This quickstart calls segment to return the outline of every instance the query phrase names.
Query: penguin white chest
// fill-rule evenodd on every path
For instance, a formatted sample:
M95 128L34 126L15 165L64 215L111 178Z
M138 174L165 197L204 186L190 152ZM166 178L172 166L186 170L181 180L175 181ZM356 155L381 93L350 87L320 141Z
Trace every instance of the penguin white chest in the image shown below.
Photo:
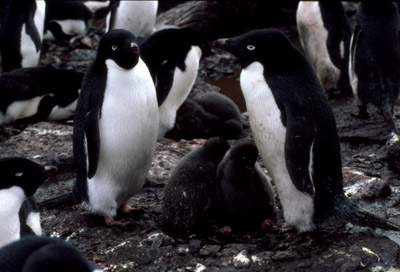
M271 90L266 81L264 75L264 68L260 62L254 62L241 71L240 82L248 111L250 124L254 139L263 161L275 184L283 207L285 220L289 224L295 226L301 231L311 230L314 227L313 220L314 211L312 198L299 191L294 185L291 180L288 172L285 157L285 147L286 129L283 124L281 118L281 112L277 105L276 101Z
M114 216L118 207L141 189L152 160L156 145L158 126L158 109L155 88L146 65L140 58L138 64L131 70L120 69L113 60L106 60L108 70L107 81L99 123L100 141L100 150L98 168L94 177L88 181L89 197L92 211L107 216Z
M185 59L185 63L186 69L183 71L176 66L173 78L173 83L169 92L165 100L159 108L160 123L159 128L158 138L161 139L169 130L173 128L175 123L176 113L179 108L185 100L189 94L193 86L197 76L199 64L201 58L202 52L199 46L192 46Z
M6 244L15 240L19 239L20 235L20 230L19 211L25 198L25 194L21 187L14 186L7 189L0 190L0 217L2 221L0 225L0 247Z

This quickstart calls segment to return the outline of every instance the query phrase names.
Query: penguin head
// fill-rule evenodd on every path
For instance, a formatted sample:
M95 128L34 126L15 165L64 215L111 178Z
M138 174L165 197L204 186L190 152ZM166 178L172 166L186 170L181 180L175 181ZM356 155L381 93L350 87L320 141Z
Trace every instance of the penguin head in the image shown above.
M248 168L253 169L257 159L258 153L257 147L256 146L253 141L249 140L241 140L243 141L239 141L231 148L230 153L230 155L233 160L240 165L243 165Z
M15 157L10 158L6 158L0 159L0 172L2 176L0 183L0 189L7 189L16 186L21 187L24 191L27 197L31 196L35 193L37 189L47 178L48 174L56 172L57 168L48 166L43 166L27 159L23 158Z
M254 30L236 37L227 39L220 39L214 42L215 47L231 53L239 59L243 68L245 68L253 62L261 62L264 66L269 65L272 67L288 65L286 61L290 60L291 54L295 49L285 34L279 30L273 29L263 29L259 30Z
M230 147L229 143L224 139L220 137L211 137L206 141L202 147L203 153L208 160L213 162L218 163L221 161L225 154L229 149Z
M132 33L126 30L122 29L115 29L106 33L101 39L99 45L96 59L104 62L109 59L113 60L117 65L124 69L131 69L137 65L139 58L139 47L137 43L136 38Z

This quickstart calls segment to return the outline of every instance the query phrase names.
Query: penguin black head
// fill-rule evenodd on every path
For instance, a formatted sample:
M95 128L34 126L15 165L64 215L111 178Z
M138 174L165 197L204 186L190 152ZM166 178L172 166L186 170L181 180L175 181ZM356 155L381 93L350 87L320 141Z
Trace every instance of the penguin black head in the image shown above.
M243 69L245 68L250 64L254 62L262 62L264 66L269 65L273 67L283 67L288 65L288 62L291 58L291 53L296 50L283 32L275 29L263 29L261 30L254 30L236 37L227 39L220 39L214 42L214 46L231 53L239 58ZM284 54L279 53L284 51Z
M230 153L231 158L235 161L249 168L253 168L256 162L258 154L258 150L255 144L255 143L250 140L244 140L238 142L231 148Z
M56 172L56 168L47 166L46 167L24 158L14 157L12 158L6 158L0 159L0 172L2 176L0 184L0 189L7 189L16 186L21 187L24 191L27 197L31 196L35 193L37 189L47 178L48 174Z
M132 33L126 30L120 29L115 29L106 33L101 39L99 45L97 56L97 60L105 61L109 59L113 60L117 65L124 69L131 69L138 63L139 57L139 47L137 43L136 38Z

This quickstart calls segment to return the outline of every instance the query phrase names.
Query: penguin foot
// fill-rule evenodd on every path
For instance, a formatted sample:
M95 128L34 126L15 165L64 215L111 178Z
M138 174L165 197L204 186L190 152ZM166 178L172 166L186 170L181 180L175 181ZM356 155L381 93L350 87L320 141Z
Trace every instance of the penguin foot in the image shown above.
M260 224L261 230L263 232L270 227L273 226L273 222L271 220L267 219L263 220Z
M113 218L109 217L105 217L105 222L108 227L118 226L123 227L127 226L127 225L131 224L131 221L127 219L116 220Z
M352 116L359 119L367 119L369 118L369 114L368 113L364 113L360 112L359 113L355 114L357 113L351 113L351 117Z
M124 203L119 209L120 212L124 214L129 214L133 211L138 211L142 209L143 208L139 206L133 207L129 204L128 203Z
M218 230L217 231L218 233L225 234L230 234L232 232L232 228L231 227L227 225L228 226L225 226L221 228Z

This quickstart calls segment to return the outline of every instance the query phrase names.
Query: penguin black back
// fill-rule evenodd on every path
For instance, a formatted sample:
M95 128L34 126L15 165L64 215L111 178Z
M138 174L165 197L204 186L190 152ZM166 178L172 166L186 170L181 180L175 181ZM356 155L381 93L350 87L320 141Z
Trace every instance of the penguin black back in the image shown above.
M21 272L25 271L36 272L45 272L56 271L65 272L69 271L86 272L99 271L93 263L87 261L77 249L60 239L41 236L27 236L5 246L0 249L0 271L15 272Z

